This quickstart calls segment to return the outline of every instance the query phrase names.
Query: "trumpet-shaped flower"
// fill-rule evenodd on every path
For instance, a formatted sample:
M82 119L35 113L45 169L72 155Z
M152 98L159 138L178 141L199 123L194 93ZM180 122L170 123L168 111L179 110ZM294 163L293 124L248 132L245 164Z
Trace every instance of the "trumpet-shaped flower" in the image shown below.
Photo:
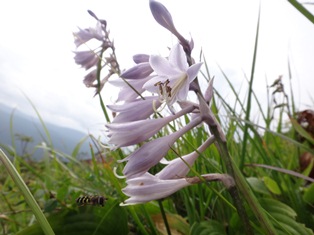
M99 56L96 52L92 51L78 51L73 53L75 53L75 58L74 56L75 63L80 65L86 69L87 70L92 67L96 65L97 64L99 60Z
M140 176L135 178L127 179L127 186L122 190L124 194L130 197L122 204L123 206L142 203L148 202L150 201L164 198L185 187L191 185L185 178L168 180L163 180L151 174L146 172L146 173Z
M122 79L123 78L130 79L140 79L148 77L153 71L153 70L150 65L149 62L143 62L137 64L133 67L127 70L121 74Z
M173 34L177 37L180 43L183 47L185 52L189 55L190 55L194 45L193 39L189 42L177 31L174 25L171 14L169 12L166 7L162 4L156 1L152 0L150 0L149 5L154 18L159 24L167 29Z
M201 175L203 179L196 177L187 178L169 179L162 179L147 172L146 173L134 178L128 179L126 180L127 186L124 188L122 190L124 194L131 197L119 205L126 206L130 205L143 203L148 202L153 200L162 199L170 195L183 188L191 185L200 183L204 182L203 180L211 182L212 181L221 181L227 188L234 187L235 184L233 178L228 175L224 174L207 174Z
M120 105L107 105L108 108L112 111L118 113L118 114L114 119L112 123L119 123L128 122L146 119L152 114L154 113L154 110L153 103L155 103L155 107L157 108L162 104L158 101L158 97L150 96L152 97L145 97L145 99L144 100L140 98L134 101Z
M76 33L74 33L75 38L75 42L76 47L78 47L83 44L87 42L92 39L95 39L101 41L103 40L104 36L101 25L101 22L97 21L97 24L95 28L89 28L83 29L79 28L79 31Z
M149 57L151 57L147 54L137 54L133 56L133 61L137 64L147 62L149 62Z
M197 118L188 124L179 130L167 136L162 137L151 141L145 144L130 155L124 159L119 162L128 161L124 168L123 173L127 178L131 178L145 173L153 166L157 164L167 153L170 148L175 142L179 138L184 134L199 124L202 120L201 118Z
M131 102L129 101L134 101L139 95L140 94L144 92L143 85L145 83L150 79L152 78L150 77L144 77L146 78L138 79L128 79L122 80L121 78L119 79L112 79L108 82L111 84L115 86L120 87L120 90L118 96L117 102L122 101Z
M107 141L111 144L115 144L116 148L123 147L139 143L143 141L147 140L158 132L161 128L165 126L170 122L189 112L193 107L191 106L183 110L182 110L175 115L171 115L163 118L151 119L141 120L132 122L120 123L115 123L107 124L106 126L109 132L107 136L111 138Z
M157 74L157 75L144 84L144 88L149 91L158 93L161 100L167 103L168 107L172 110L171 106L177 101L182 101L186 100L189 89L189 85L196 77L201 67L202 63L193 64L190 68L187 63L187 59L182 47L180 44L177 44L171 49L170 54L168 59L160 56L154 55L150 56L150 64L153 69Z
M95 69L93 70L92 70L86 75L85 76L83 82L87 87L93 87L94 85L95 80L96 82L97 76L97 70Z
M197 158L198 158L199 154L206 150L207 147L213 143L215 139L213 135L212 137L209 138L197 149L198 150L186 155L181 158L179 157L173 160L168 162L166 167L162 169L159 173L156 174L157 177L161 179L172 179L185 177L190 170L190 168L194 163Z

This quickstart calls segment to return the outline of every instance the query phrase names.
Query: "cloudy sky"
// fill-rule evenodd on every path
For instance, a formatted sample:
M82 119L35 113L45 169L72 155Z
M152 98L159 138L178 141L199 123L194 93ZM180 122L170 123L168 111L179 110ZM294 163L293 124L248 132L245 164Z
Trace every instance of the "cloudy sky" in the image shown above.
M121 68L128 68L133 65L132 54L142 53L167 55L167 48L176 43L176 39L154 21L149 9L148 0L129 1L125 0L95 0L91 1L83 0L52 1L30 0L1 1L0 14L1 35L0 40L0 103L16 108L23 112L36 115L25 96L33 102L45 121L92 132L103 130L104 121L98 99L93 97L94 90L86 88L82 82L85 72L74 63L73 56L74 45L72 32L77 31L77 27L85 28L96 25L94 19L87 14L88 9L94 11L99 18L107 20L111 35L115 42L117 55ZM245 75L249 77L250 73L259 7L261 4L261 17L258 55L254 88L261 100L266 100L266 77L269 84L282 74L283 81L288 87L288 58L291 63L294 91L296 92L297 104L300 108L313 107L313 100L314 48L314 26L285 0L241 0L237 1L205 0L194 1L190 0L170 1L162 1L171 13L178 31L187 38L193 37L195 47L193 56L197 61L201 48L204 53L212 75L215 76L215 87L227 97L230 92L218 68L218 64L238 89L245 83ZM108 102L116 95L105 87L103 94ZM307 7L314 13L314 5Z

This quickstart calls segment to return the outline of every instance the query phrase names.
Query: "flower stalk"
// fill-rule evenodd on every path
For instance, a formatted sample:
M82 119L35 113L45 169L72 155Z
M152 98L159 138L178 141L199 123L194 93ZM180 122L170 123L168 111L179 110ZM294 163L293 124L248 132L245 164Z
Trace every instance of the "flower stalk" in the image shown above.
M235 181L235 187L230 187L229 192L233 199L238 212L242 220L246 234L254 234L251 227L247 214L244 208L243 203L240 197L239 190L245 198L247 202L250 206L268 234L275 235L276 233L274 228L258 202L255 196L248 185L239 169L233 161L229 153L225 136L222 131L220 126L210 109L207 109L203 110L203 117L204 121L209 127L212 134L216 137L217 145L218 150L222 159L225 164L227 172ZM204 108L209 106L204 105L205 101L202 94L198 93L198 97L202 106L202 103Z
M132 152L129 156L117 162L127 162L123 170L127 186L121 190L128 198L120 205L129 205L143 203L164 198L185 187L207 181L221 181L227 189L233 199L235 206L244 226L245 233L251 235L253 231L241 198L242 195L249 204L268 234L274 234L274 229L248 185L239 169L230 156L225 135L221 127L211 110L210 103L213 93L213 78L209 82L208 87L203 95L197 76L202 66L202 62L196 63L191 55L194 45L194 40L187 41L175 28L171 15L164 5L154 0L150 0L149 5L153 16L158 23L177 37L178 43L172 46L168 57L158 55L137 54L133 58L135 65L121 74L116 58L113 42L109 40L106 21L98 19L94 13L89 12L99 23L95 29L80 30L77 34L82 37L82 42L76 40L77 47L93 38L101 42L101 50L95 50L95 55L85 51L76 53L75 61L87 70L96 66L84 79L86 86L95 87L107 120L107 135L109 139L108 143L117 148L135 145L140 145L138 149ZM167 166L154 175L149 173L150 169L163 161L172 145L187 132L192 130L197 126L204 123L209 127L208 139L196 151L168 162ZM199 174L194 172L195 177L186 177L192 166L201 152L205 151L214 141L227 170L226 174ZM113 112L114 120L110 123L100 92L107 81L121 89L115 104L106 106ZM191 119L182 127L177 130L172 129L173 133L151 140L162 128L166 127L177 119L182 118L183 115L191 115ZM198 103L187 101L189 92L196 94ZM101 80L101 71L105 66L109 66L109 73ZM110 47L113 53L103 61L104 53ZM114 81L110 78L114 74L119 75L119 80ZM160 113L167 107L166 117ZM167 226L166 215L164 215L165 225ZM169 227L166 228L169 235L171 231ZM160 208L163 213L161 201Z

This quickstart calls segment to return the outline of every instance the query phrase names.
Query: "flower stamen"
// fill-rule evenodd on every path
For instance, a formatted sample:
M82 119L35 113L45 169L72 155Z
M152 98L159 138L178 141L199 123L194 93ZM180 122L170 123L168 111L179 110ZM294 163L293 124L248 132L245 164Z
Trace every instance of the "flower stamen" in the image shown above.
M165 82L162 82L160 81L154 84L154 86L158 86L159 88L159 93L160 97L164 98L161 100L167 100L168 98L166 97L170 97L172 96L171 93L172 88L168 85L170 82L168 78Z

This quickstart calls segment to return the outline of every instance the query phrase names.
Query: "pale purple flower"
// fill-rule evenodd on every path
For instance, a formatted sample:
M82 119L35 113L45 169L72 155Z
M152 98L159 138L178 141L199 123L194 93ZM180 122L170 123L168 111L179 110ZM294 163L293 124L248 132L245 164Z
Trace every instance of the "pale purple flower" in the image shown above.
M99 94L103 87L110 77L114 74L120 74L120 70L119 65L116 58L115 51L114 43L109 39L109 32L106 28L107 24L106 20L102 20L97 17L92 11L88 10L88 12L93 18L97 20L97 24L95 28L91 28L83 29L79 28L79 32L73 33L75 37L75 43L76 47L80 47L83 44L87 44L91 40L99 44L95 49L91 49L95 46L86 45L89 50L87 51L76 51L74 59L76 63L80 65L87 70L92 70L85 76L84 83L87 87L92 87L96 88L95 95ZM102 78L100 78L100 74L104 74L103 71L104 67L108 69L106 75ZM111 53L106 50L110 49ZM98 63L101 61L103 63Z
M199 154L206 150L208 146L209 146L213 143L215 139L213 135L212 137L208 138L197 150L180 158L179 156L175 159L168 162L167 161L167 166L160 171L160 172L156 174L157 177L161 179L173 179L185 177L190 170L190 167L194 164L195 160L199 157Z
M101 41L103 40L104 36L102 29L101 24L98 20L95 28L89 28L83 29L79 28L79 31L75 33L74 32L75 40L74 44L75 42L76 47L78 47L83 44L87 42L92 39L95 39Z
M146 172L153 166L157 164L167 153L170 148L175 142L179 138L188 131L195 127L202 121L201 118L197 118L189 123L185 126L179 130L167 136L164 136L146 143L141 147L124 159L119 161L120 162L128 161L124 168L123 173L127 178L131 178L142 174Z
M123 147L139 143L143 141L147 140L158 132L161 128L165 126L170 122L176 119L189 112L193 107L191 106L184 110L182 110L175 115L171 115L163 118L151 119L142 120L131 122L119 123L115 123L107 124L106 126L108 130L108 137L110 137L108 143L116 145L116 148Z
M189 55L190 55L192 50L194 46L194 43L192 39L191 42L188 42L177 30L174 25L171 14L169 12L166 7L162 4L156 1L152 0L150 0L149 5L154 18L159 24L167 29L173 34L177 37L180 43L183 47L185 52Z
M193 64L190 68L187 63L187 59L185 54L180 44L176 44L171 50L168 60L166 58L159 56L153 54L150 58L150 64L151 66L157 74L157 75L144 84L144 88L149 91L159 93L161 100L167 103L168 107L172 110L172 105L177 101L182 101L186 100L189 89L190 84L196 77L201 67L202 63Z
M96 81L97 77L97 69L95 69L91 71L86 75L85 76L83 82L87 87L94 87L94 82Z
M126 180L127 186L122 190L124 194L130 197L130 198L120 205L124 206L148 202L150 201L164 198L187 186L192 185L192 184L188 182L185 178L168 180L163 180L151 174L146 172L146 173L138 177L129 179Z
M117 102L122 101L128 102L133 101L141 94L145 91L143 87L143 84L147 82L147 81L151 79L151 77L144 77L146 78L138 79L128 79L122 80L121 78L117 79L112 79L108 82L111 84L115 86L120 87L120 90L118 95Z
M178 32L175 27L173 21L172 17L170 13L164 5L156 1L152 0L150 0L150 2L149 3L152 14L156 21L162 26L167 29L173 34L181 41L183 38Z
M77 51L73 53L75 53L75 58L74 56L75 63L80 65L83 67L87 70L92 67L97 65L97 64L99 60L99 56L96 52L92 51Z
M152 96L148 97L145 97L145 99L140 98L129 103L127 103L120 105L107 105L108 108L112 111L118 113L118 114L114 119L112 123L119 123L128 122L146 119L156 111L154 110L159 108L161 104L156 96Z
M153 16L158 23L173 33L176 33L177 29L176 31L171 15L167 9L164 5L156 1L152 0L150 0L149 4L150 6L151 11L153 15Z
M205 101L209 103L211 101L213 94L213 84L214 78L213 78L211 79L210 80L208 86L204 94L204 97Z
M153 71L153 70L151 67L149 62L144 62L136 64L134 67L133 67L127 70L121 74L121 77L127 79L140 79L148 77Z
M146 54L137 54L133 56L133 61L137 64L145 62L149 62L149 58L150 56Z
M196 176L189 178L167 179L162 179L147 172L137 177L131 178L126 180L127 186L121 190L126 195L130 197L119 205L126 206L130 205L143 203L148 202L154 200L162 199L169 196L174 193L183 188L191 185L200 183L204 182L204 180L209 182L216 181L221 181L225 186L228 189L235 186L235 183L233 178L226 174L216 174L218 173L200 175L202 178Z

